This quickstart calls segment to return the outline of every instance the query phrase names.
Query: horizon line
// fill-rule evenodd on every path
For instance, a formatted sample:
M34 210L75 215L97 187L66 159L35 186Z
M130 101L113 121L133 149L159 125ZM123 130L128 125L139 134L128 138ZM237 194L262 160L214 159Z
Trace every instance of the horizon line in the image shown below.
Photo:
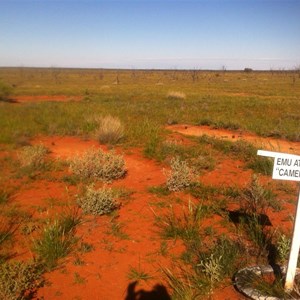
M55 66L1 66L0 64L0 69L6 69L4 68L13 69L68 69L91 70L111 70L134 71L207 71L214 72L218 71L223 72L242 72L246 71L259 72L283 72L300 71L300 67L296 66L293 68L279 68L259 69L255 69L251 67L247 67L240 69L227 69L225 66L225 69L219 68L204 69L198 68L176 68L178 67L170 68L140 68L112 67L77 67Z

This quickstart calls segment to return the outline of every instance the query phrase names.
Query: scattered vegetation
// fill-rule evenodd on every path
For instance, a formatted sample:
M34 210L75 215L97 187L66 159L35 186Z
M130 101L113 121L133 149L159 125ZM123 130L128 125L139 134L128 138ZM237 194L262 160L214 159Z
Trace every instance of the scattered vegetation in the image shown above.
M37 134L79 135L93 134L95 130L95 123L81 120L84 115L86 120L96 115L124 116L123 120L126 125L126 141L131 145L144 145L148 143L154 132L161 128L170 118L180 123L198 124L201 120L206 120L210 125L218 124L219 127L226 126L230 123L242 130L246 130L260 135L267 136L275 132L277 136L295 141L299 139L299 118L294 112L299 110L299 103L295 100L299 96L298 79L291 89L291 77L295 73L283 72L254 72L250 75L243 72L226 72L226 84L213 72L197 71L198 80L202 80L200 85L195 83L186 71L175 71L176 81L172 72L138 71L138 77L132 77L130 71L110 70L105 73L104 78L99 85L99 70L60 70L59 82L53 74L53 69L34 70L29 68L15 69L0 68L0 75L8 86L15 86L14 95L57 95L82 96L88 90L89 104L80 102L66 103L44 103L34 104L30 106L24 105L13 106L3 101L0 113L0 125L2 129L0 142L15 143L16 139L21 136L31 137ZM189 95L185 101L166 101L166 95L173 90L179 90L183 93ZM110 86L117 76L123 84L119 84L113 89L103 89L104 86ZM157 82L164 82L163 86L156 85Z
M225 284L226 280L232 276L245 262L241 257L243 256L244 248L238 242L232 241L224 237L219 237L211 244L206 244L202 242L194 244L188 244L184 264L177 262L173 268L175 272L169 269L164 268L162 269L173 292L172 296L176 299L199 299L203 298L203 295L212 293L214 288L218 287L221 283Z
M254 170L255 172L264 174L265 175L272 175L272 168L273 164L271 160L267 158L263 157L257 155L257 148L251 144L245 141L241 140L234 142L223 140L205 135L204 135L199 138L199 143L202 144L211 145L215 149L222 152L227 155L240 159L246 162L246 166Z
M250 131L261 136L270 136L295 141L299 141L299 102L300 91L297 78L288 72L228 72L220 73L201 71L136 71L133 77L129 71L108 71L90 70L6 69L0 68L0 75L7 83L6 87L15 86L14 95L86 95L83 102L63 103L48 102L16 105L9 104L11 89L7 93L0 83L0 144L24 145L18 156L21 168L42 171L47 164L47 149L42 145L28 146L29 138L39 134L50 135L73 135L97 138L100 143L111 145L122 143L124 147L138 146L143 148L146 157L171 165L165 185L152 187L148 191L164 198L155 206L164 212L171 203L171 210L162 217L157 215L157 222L161 232L161 254L172 257L169 239L179 240L185 249L180 258L175 257L176 268L163 269L173 293L172 299L201 299L203 294L212 293L215 288L230 284L233 275L243 264L270 263L271 252L276 250L279 262L285 263L291 242L285 234L278 234L268 223L268 214L271 209L278 211L282 208L272 191L261 185L256 176L245 189L233 187L220 188L193 182L195 172L200 174L213 169L219 157L229 157L245 162L245 167L253 169L256 173L271 174L273 161L267 158L257 156L255 147L245 141L229 142L205 136L192 139L187 143L166 138L167 132L163 129L166 124L182 123L208 125L215 128ZM37 256L36 262L18 263L1 254L0 261L0 299L26 299L40 284L40 274L57 266L60 259L66 257L73 250L76 243L76 227L80 222L78 215L66 214L47 221L44 226L29 221L30 217L12 205L8 191L0 187L0 201L3 218L0 223L0 247L5 248L10 241L15 242L15 230L24 235L34 236L33 249ZM70 162L71 175L63 175L61 180L68 184L76 185L83 181L92 182L96 180L110 182L125 175L126 171L123 156L92 149ZM96 189L92 185L88 185L77 200L84 213L96 215L108 214L120 207L116 193L108 188ZM128 239L122 224L113 218L107 223L109 232L120 239ZM173 191L184 190L195 199L180 211L176 201L185 201L174 197ZM152 277L146 271L131 267L127 277L132 280L146 280ZM260 284L261 278L253 278L252 283L269 295L279 295L276 284L264 286ZM219 231L213 222L207 223L214 213L221 221L216 225L235 233L228 237L218 236ZM79 249L83 253L94 250L93 244L81 243ZM241 206L238 211L230 212L227 207L230 200ZM85 283L80 273L74 273L74 283ZM281 193L291 193L291 186L281 186ZM236 213L239 217L233 227L230 213ZM22 224L18 229L14 218L20 218ZM126 126L126 138L124 138L123 121ZM107 116L98 120L94 116ZM116 78L118 84L111 87ZM176 89L183 92L167 92ZM79 259L75 262L79 265L83 262ZM37 212L45 212L44 207Z
M97 179L105 182L109 182L115 179L120 178L124 176L126 172L125 166L125 162L122 156L114 153L113 151L106 153L100 149L90 149L81 156L76 157L70 161L70 169L75 175L80 177L83 179Z

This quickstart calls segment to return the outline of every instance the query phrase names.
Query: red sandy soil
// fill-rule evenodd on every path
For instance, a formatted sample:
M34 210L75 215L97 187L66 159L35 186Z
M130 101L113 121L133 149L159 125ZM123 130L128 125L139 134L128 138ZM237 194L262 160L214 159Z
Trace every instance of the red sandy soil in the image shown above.
M170 299L166 296L171 293L168 289L160 267L171 267L174 259L182 252L183 248L179 241L167 241L167 255L162 255L159 229L156 223L156 216L168 211L168 207L161 207L162 199L148 191L149 187L158 186L164 184L166 179L163 172L163 166L149 159L145 159L139 149L133 149L127 150L117 149L117 153L122 153L126 163L127 173L125 177L116 181L108 186L122 187L133 192L130 198L125 200L121 200L122 204L114 220L108 216L95 217L85 216L83 223L78 226L77 235L81 242L92 244L94 248L90 253L73 253L63 262L62 267L45 275L48 284L38 290L36 299L54 299L77 300L100 299L107 300ZM79 186L70 186L60 180L45 178L26 182L16 181L11 183L20 187L13 198L14 203L23 209L31 213L33 219L44 219L63 209L59 204L64 202L74 206L75 196L79 191ZM232 185L243 186L248 183L251 177L251 171L243 169L242 162L234 160L226 160L219 163L214 170L200 176L198 180L211 185ZM32 143L42 143L49 148L52 159L68 160L92 147L106 149L95 141L81 139L74 137L41 137L35 139ZM145 282L140 280L134 291L144 293L144 298L140 298L133 292L129 295L130 283L132 288L134 280L128 279L128 274L131 268L148 273L152 278ZM211 298L215 300L236 300L245 298L230 285L215 291ZM293 213L294 207L292 203L287 209L269 216L273 225L290 224L285 218L289 213ZM16 256L22 258L27 258L33 256L30 250L31 240L20 237L21 246L15 248ZM180 125L168 128L186 134L200 134L198 127ZM242 137L234 137L226 131L210 131L205 127L206 131L220 137L227 135L229 139L237 139ZM118 223L121 230L128 238L112 234L112 223ZM156 285L161 285L161 297L151 298L150 292L154 293ZM180 198L186 203L192 197L182 193L174 193L174 197ZM216 216L210 220L207 225L220 226L220 217ZM176 139L186 143L185 138L177 133L171 135L171 140ZM54 178L61 176L59 172L52 174ZM76 259L82 261L81 265L74 263ZM294 144L294 148L299 150L299 144ZM287 147L284 142L279 149ZM249 141L254 141L254 136L250 136Z
M294 154L300 154L300 142L291 142L283 139L267 138L260 137L254 134L249 133L241 131L233 131L221 129L214 129L208 126L196 126L181 124L176 125L172 125L167 127L169 130L190 136L198 136L207 135L226 140L234 141L243 140L250 142L254 144L262 149L274 151L284 152Z
M43 95L39 95L37 96L16 96L11 99L11 102L16 103L21 103L40 102L45 102L49 101L53 102L64 102L77 101L81 101L83 97L79 96L75 96L57 95L49 96Z

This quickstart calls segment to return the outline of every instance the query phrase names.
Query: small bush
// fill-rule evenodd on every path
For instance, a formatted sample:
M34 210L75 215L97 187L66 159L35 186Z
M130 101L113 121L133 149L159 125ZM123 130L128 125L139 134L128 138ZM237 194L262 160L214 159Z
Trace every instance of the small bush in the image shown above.
M42 270L41 266L34 262L25 263L23 262L11 261L13 262L6 262L0 265L0 298L8 300L18 300L29 299L27 296L33 293L36 289L42 285L41 274L42 276Z
M82 156L78 156L70 162L70 170L76 175L84 179L92 178L101 180L105 182L109 182L115 179L121 178L126 173L124 160L122 156L118 155L113 152L105 153L100 149L96 150L92 149L85 152Z
M171 191L179 191L191 185L193 177L192 171L185 161L181 161L178 157L171 159L171 170L166 172L167 180L167 184L166 182L167 188Z
M40 144L39 145L27 146L23 147L22 151L20 152L18 156L21 166L22 167L30 167L35 169L39 169L45 165L45 157L46 155L49 151L44 145Z
M182 93L184 92L170 91L169 93L168 91L167 98L172 99L180 99L182 100L186 99L186 94Z
M109 115L101 119L98 130L97 130L96 134L100 142L100 143L107 144L111 145L116 144L123 138L124 134L124 127L119 119L115 117L113 117Z
M85 214L99 215L108 214L110 213L114 210L119 207L119 204L115 201L114 197L114 193L112 189L106 188L105 187L98 190L94 189L93 185L92 185L88 187L87 188L83 196L78 198L78 203L82 209Z

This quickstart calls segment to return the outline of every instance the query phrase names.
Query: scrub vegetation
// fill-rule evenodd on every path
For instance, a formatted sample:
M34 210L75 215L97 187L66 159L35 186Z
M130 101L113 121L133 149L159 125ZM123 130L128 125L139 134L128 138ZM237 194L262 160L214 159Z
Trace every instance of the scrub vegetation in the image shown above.
M170 122L209 125L218 128L224 128L246 130L262 136L273 137L280 137L295 141L299 140L299 112L300 80L293 72L219 72L197 71L197 80L193 81L191 71L144 71L55 69L0 68L0 77L10 86L14 85L14 96L23 95L48 95L49 97L66 96L71 100L80 95L85 101L68 103L52 102L11 106L6 102L1 103L0 125L2 129L1 142L15 143L17 137L24 136L33 136L39 133L46 134L64 134L73 135L92 134L98 127L98 121L100 116L110 115L119 119L124 125L126 132L126 137L122 142L137 145L159 137L161 130L158 128ZM186 94L186 97L178 97L166 98L171 89ZM117 77L120 84L114 84Z
M290 246L296 187L293 183L276 184L271 179L273 160L257 156L258 145L246 140L235 139L242 133L284 141L300 142L300 79L295 72L243 72L183 70L131 70L8 68L0 68L0 77L5 83L0 85L0 161L2 168L0 179L0 297L7 299L23 299L55 297L84 298L85 292L107 286L107 295L100 292L99 297L110 297L109 292L124 298L124 290L130 295L151 295L143 289L154 285L152 293L169 292L171 299L218 299L238 299L239 295L234 289L232 280L237 271L245 266L286 264ZM191 137L170 130L177 124L184 126L194 125L207 129L230 130L233 137L225 140L209 134ZM290 297L282 291L282 277L261 285L262 292ZM56 278L61 278L65 288L79 284L87 288L69 290L65 293ZM266 282L263 277L248 280ZM55 283L43 285L46 279ZM141 289L134 293L137 283ZM115 286L110 286L113 278Z

